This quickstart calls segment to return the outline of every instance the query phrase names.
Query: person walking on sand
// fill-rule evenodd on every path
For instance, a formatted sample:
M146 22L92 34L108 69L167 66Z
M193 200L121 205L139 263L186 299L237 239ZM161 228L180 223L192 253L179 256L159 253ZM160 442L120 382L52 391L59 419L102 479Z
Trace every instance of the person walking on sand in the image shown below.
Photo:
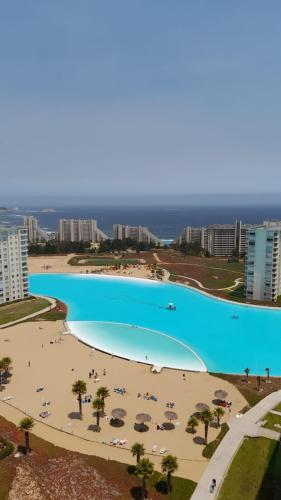
M29 368L31 364L29 360L28 362L28 366Z

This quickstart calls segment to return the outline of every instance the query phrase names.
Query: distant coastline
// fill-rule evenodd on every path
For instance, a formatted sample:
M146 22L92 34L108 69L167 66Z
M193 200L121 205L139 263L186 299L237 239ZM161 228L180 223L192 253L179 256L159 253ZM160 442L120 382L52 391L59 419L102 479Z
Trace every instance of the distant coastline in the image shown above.
M116 223L147 226L162 239L169 240L177 237L185 226L189 225L195 227L206 226L210 224L232 223L236 220L241 220L245 223L260 223L266 219L281 219L281 202L280 205L255 205L197 206L151 206L147 205L139 207L133 206L119 206L113 207L99 206L85 207L71 206L46 208L46 206L36 207L21 206L15 210L0 213L0 225L14 224L19 226L21 216L30 214L39 219L41 227L50 231L56 231L59 218L95 218L103 231L111 236L112 232L112 225Z

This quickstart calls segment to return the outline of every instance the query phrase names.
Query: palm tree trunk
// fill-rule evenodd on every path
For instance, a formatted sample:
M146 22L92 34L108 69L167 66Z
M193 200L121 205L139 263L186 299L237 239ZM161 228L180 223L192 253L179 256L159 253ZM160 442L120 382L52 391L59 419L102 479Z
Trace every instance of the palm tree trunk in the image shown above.
M137 465L139 463L140 459L140 455L141 454L137 453Z
M142 483L143 497L144 499L148 498L147 494L146 485L146 480L144 477Z
M208 431L208 424L209 423L205 422L205 443L207 446Z
M220 426L220 418L221 417L217 416L217 423L218 429Z
M25 431L25 446L26 454L28 454L30 450L29 441L29 432L27 431Z
M168 496L171 492L171 474L169 471L167 474L167 490Z
M97 415L96 413L97 421L97 428L99 428L100 414L99 410L97 410Z
M81 394L78 394L79 410L80 417L81 419L83 418L82 411L82 401Z

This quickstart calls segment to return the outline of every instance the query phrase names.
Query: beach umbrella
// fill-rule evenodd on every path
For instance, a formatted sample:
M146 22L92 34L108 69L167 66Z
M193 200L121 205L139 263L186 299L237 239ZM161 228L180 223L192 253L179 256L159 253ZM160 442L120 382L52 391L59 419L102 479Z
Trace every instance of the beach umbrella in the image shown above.
M228 393L224 390L216 390L214 393L215 397L220 400L225 400L228 395Z
M124 409L120 408L117 408L112 410L111 414L114 419L123 419L127 414L127 413Z
M210 408L207 404L200 402L198 403L197 403L195 407L197 411L202 412L206 410L209 410Z
M144 424L146 422L150 422L151 420L151 416L148 414L145 413L141 413L136 415L136 420L141 423Z
M165 414L164 414L167 419L167 420L172 421L172 420L176 420L178 419L178 415L175 412L171 411L166 411Z

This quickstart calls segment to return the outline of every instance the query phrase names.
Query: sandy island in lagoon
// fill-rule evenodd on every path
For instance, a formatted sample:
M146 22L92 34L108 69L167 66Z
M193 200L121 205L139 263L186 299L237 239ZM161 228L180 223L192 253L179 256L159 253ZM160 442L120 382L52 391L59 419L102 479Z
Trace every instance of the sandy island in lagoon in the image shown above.
M17 424L23 415L14 406L42 421L35 424L34 431L37 435L53 443L68 449L128 463L136 463L129 450L134 441L142 442L154 463L159 469L162 456L158 454L161 447L165 447L180 460L177 475L198 481L208 461L202 456L202 444L198 444L205 433L201 422L195 435L186 432L186 424L190 415L195 412L195 404L202 401L213 408L214 390L223 389L228 392L228 400L232 401L232 411L230 415L227 410L222 422L231 418L247 404L240 392L231 384L206 373L186 372L186 382L180 370L163 369L161 374L152 374L148 365L121 359L92 349L80 342L73 335L63 335L64 327L63 322L32 321L20 324L0 331L0 349L4 356L10 356L13 361L12 377L1 394L1 399L8 396L13 397L8 403L0 402L0 411L3 416ZM105 418L101 418L101 432L96 432L92 427L96 422L91 404L83 404L83 421L77 419L78 403L71 391L73 382L80 378L87 382L88 393L94 397L96 389L101 385L109 387L110 396L106 401L106 414L110 415L113 408L124 408L127 412L124 427L114 428ZM48 272L80 272L80 267L68 266L69 256L30 258L30 272L43 272L42 265L52 265ZM168 400L174 402L179 424L172 430L157 430L155 426L166 421L164 414ZM147 432L139 433L134 428L136 414L143 412L150 414L152 418ZM114 438L127 439L128 443L123 447L106 446L102 441L109 442ZM148 266L128 269L136 276L136 271L142 271L143 275L138 277L149 277ZM147 392L159 398L157 402L138 397L138 393L144 394ZM100 381L95 383L88 373L94 368L98 373ZM117 386L125 387L127 392L124 396L117 394L112 390ZM52 413L46 420L40 419L39 413L46 408ZM214 439L218 433L218 429L209 427L209 441ZM46 400L51 400L51 405L45 408L41 403ZM44 386L44 391L37 393L36 388L40 385ZM157 445L157 453L152 455L152 445ZM87 265L88 270L96 267ZM103 377L104 367L107 373Z

